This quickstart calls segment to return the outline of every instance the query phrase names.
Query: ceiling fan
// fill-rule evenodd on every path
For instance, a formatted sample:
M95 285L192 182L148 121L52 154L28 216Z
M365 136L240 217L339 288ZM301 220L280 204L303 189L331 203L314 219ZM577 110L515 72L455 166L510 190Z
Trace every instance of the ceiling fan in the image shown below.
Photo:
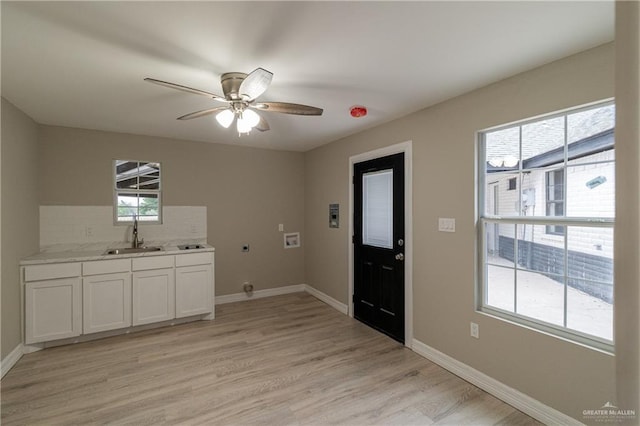
M268 122L254 110L299 115L317 116L322 115L323 109L305 105L280 102L257 102L256 99L266 91L272 80L274 74L260 67L248 74L236 72L222 74L221 83L224 96L220 96L209 92L177 84L151 78L144 78L145 81L171 88L208 97L224 104L219 106L187 114L177 118L179 120L186 120L205 116L216 113L216 119L221 126L228 129L235 120L238 134L249 133L254 128L260 131L266 131L270 129Z

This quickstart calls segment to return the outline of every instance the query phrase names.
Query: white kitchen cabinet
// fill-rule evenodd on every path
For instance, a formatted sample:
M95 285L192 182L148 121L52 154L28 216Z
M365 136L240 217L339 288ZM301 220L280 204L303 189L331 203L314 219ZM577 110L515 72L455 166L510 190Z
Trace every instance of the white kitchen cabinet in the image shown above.
M164 269L152 269L133 272L133 310L132 325L138 325L147 324L171 319L175 318L175 277L174 268L166 268Z
M71 277L46 280L25 282L25 343L29 344L79 336L82 331L81 279L77 277ZM46 275L37 277L42 279Z
M132 299L131 276L130 272L88 276L83 278L83 334L92 333L128 327L132 325L132 314L131 303Z
M136 326L190 317L208 320L214 319L214 280L214 253L210 251L180 252L174 254L124 257L81 260L77 261L33 263L21 266L24 300L24 327L25 343L29 345L115 330L127 331Z
M213 268L211 262L210 264L181 267L176 267L176 318L184 317L213 312L213 307L212 289L213 285Z
M83 334L92 333L128 327L132 325L131 302L132 298L131 279L131 259L106 260L83 262L82 266L83 280Z

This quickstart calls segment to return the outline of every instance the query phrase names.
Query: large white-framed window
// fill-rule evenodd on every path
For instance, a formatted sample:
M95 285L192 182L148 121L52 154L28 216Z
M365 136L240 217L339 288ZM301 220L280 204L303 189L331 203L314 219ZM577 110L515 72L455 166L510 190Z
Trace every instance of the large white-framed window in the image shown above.
M119 224L131 223L135 219L149 223L162 223L161 180L161 170L160 163L156 162L129 160L114 160L113 164L114 188L114 223Z
M485 130L478 132L478 205L479 257L477 309L482 312L600 349L613 351L613 231L615 216L615 153L614 146L615 106L611 100Z

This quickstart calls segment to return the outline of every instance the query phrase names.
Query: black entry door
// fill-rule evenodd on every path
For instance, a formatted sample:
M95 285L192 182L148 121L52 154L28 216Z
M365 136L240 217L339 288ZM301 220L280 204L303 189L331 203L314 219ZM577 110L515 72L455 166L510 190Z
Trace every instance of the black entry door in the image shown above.
M404 343L404 170L404 155L402 153L354 164L354 290L353 301L355 318L403 343Z

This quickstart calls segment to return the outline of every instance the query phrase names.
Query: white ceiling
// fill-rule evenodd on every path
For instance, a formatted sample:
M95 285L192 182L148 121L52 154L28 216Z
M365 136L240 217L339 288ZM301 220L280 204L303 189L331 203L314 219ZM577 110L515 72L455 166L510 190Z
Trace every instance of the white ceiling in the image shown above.
M366 2L2 2L2 95L39 123L277 149L304 151L377 125L526 70L613 40L614 32L614 1L560 2ZM260 66L274 73L272 85L258 100L300 103L325 108L323 117L307 117L264 112L272 130L240 137L232 129L222 129L211 116L185 121L175 120L180 115L218 105L214 100L143 82L145 76L222 94L219 79L222 73L234 71L247 73ZM356 104L366 105L370 112L365 118L351 119L348 108Z

